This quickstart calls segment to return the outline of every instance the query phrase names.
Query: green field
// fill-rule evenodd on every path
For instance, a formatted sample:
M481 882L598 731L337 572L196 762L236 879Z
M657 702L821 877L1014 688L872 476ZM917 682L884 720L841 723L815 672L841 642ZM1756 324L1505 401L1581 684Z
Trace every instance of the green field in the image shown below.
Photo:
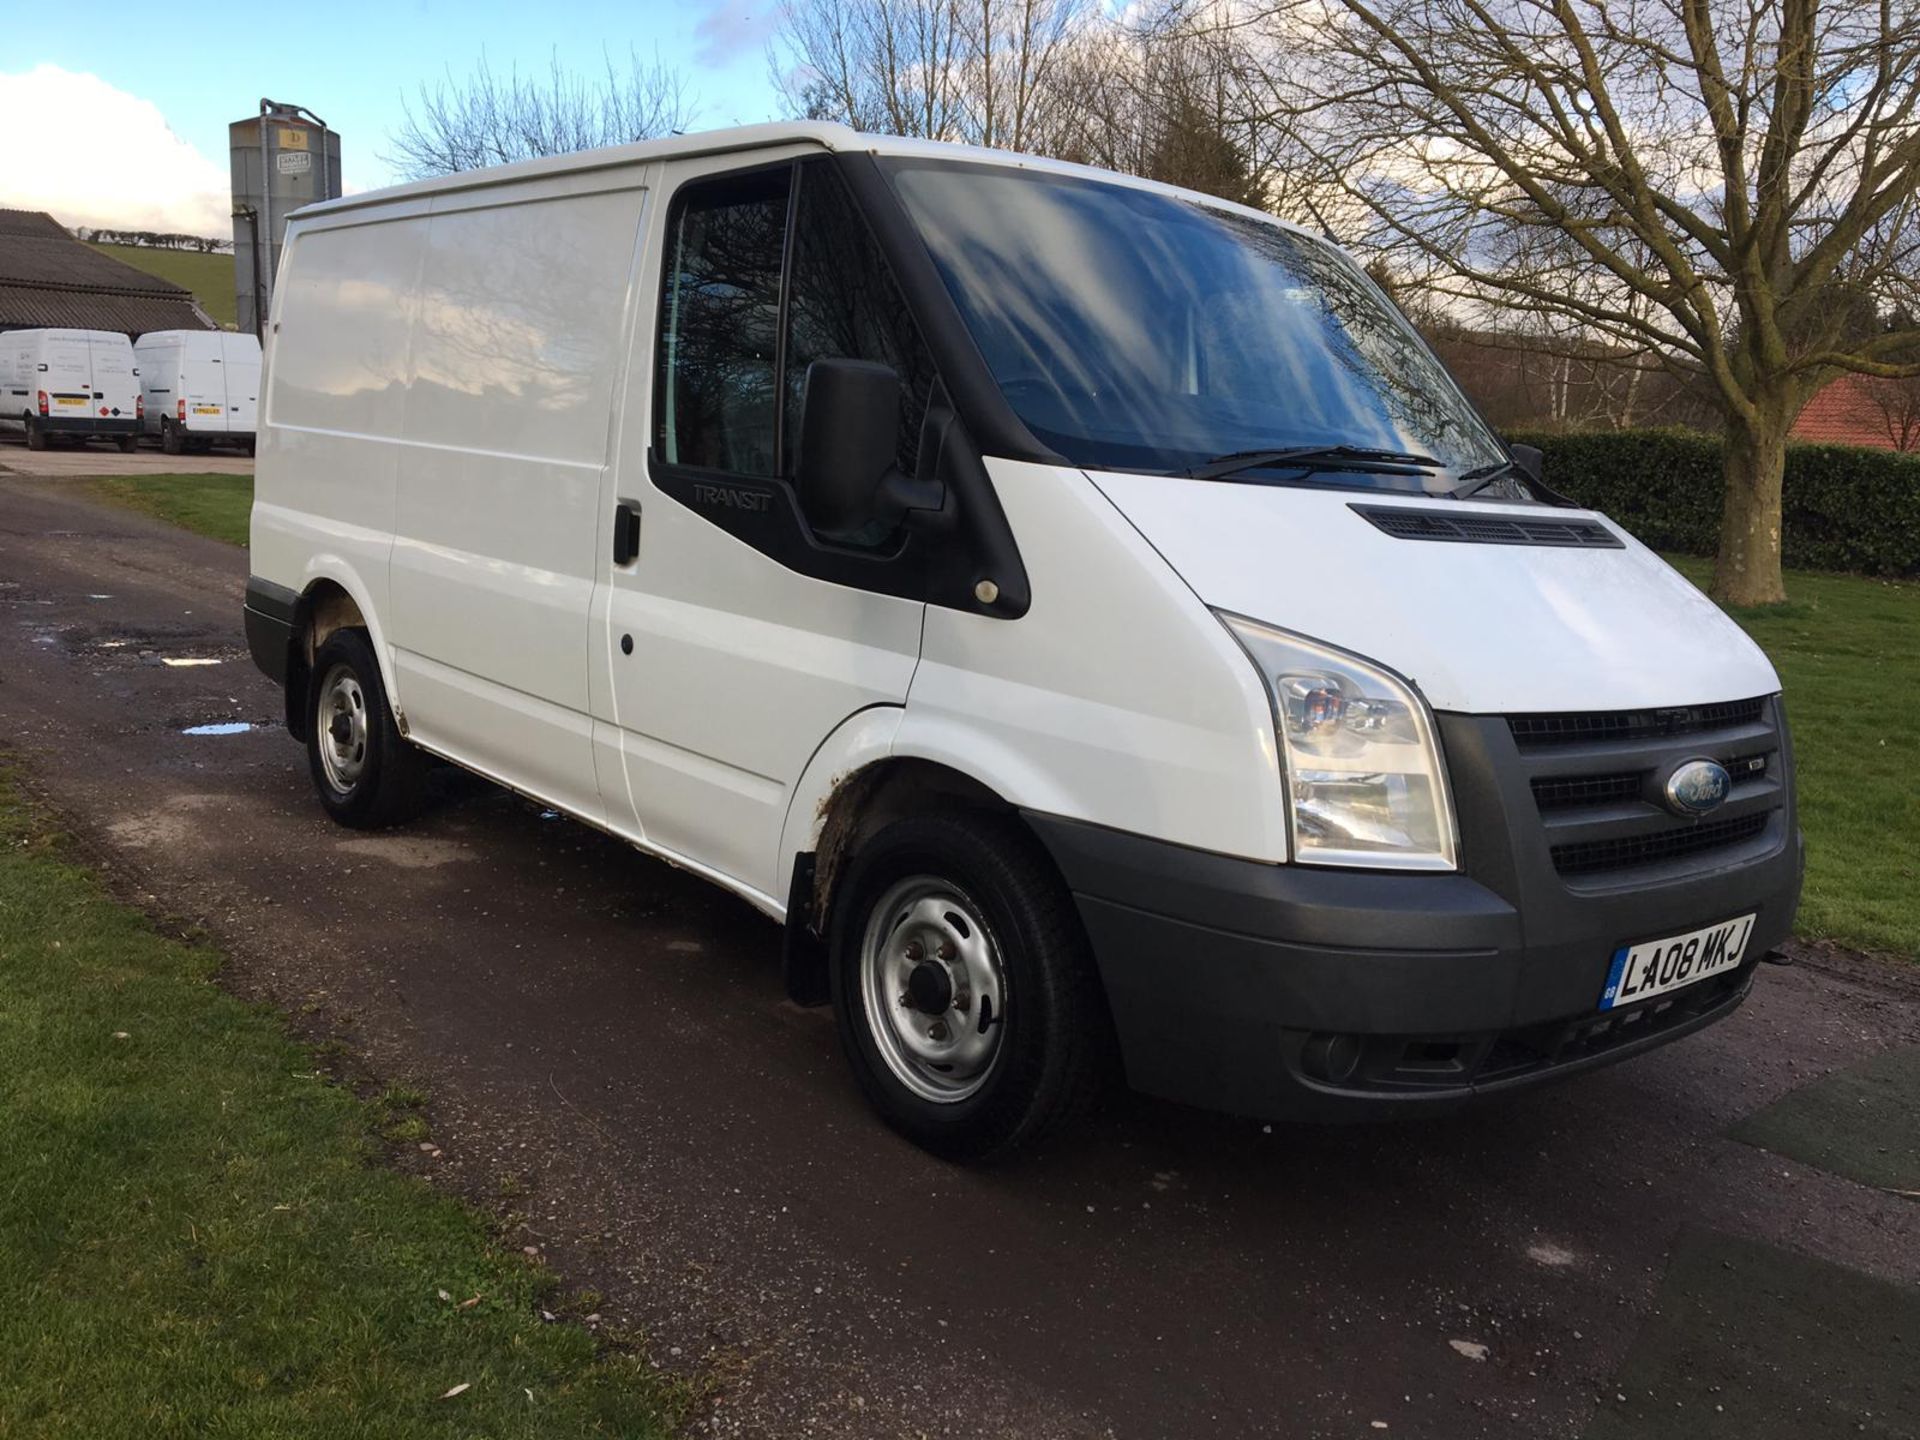
M665 1437L684 1414L691 1395L636 1355L572 1322L548 1272L494 1241L478 1214L383 1162L393 1146L416 1155L427 1126L419 1095L396 1087L369 1101L330 1079L321 1056L290 1039L273 1013L238 1001L214 983L219 954L161 936L140 914L113 901L0 772L0 1154L7 1156L0 1215L0 1435L57 1440L276 1440L280 1437Z
M95 244L93 248L137 269L179 285L191 291L202 309L222 327L232 327L236 322L235 263L232 254L202 254L188 251L116 244Z
M1809 854L1807 880L1798 927L1801 935L1920 958L1920 730L1920 584L1790 571L1791 604L1735 616L1769 654L1783 678L1796 749L1800 801ZM184 475L98 481L98 493L218 538L244 544L252 482L244 477ZM1706 583L1709 561L1670 557L1696 583Z

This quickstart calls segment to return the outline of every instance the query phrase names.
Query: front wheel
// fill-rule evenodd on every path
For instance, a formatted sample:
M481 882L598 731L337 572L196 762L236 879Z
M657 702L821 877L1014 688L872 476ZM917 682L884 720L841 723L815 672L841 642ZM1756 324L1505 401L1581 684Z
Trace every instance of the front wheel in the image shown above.
M427 764L424 756L400 735L389 706L371 644L364 630L344 629L333 632L317 651L310 672L307 737L311 776L324 809L339 823L356 829L376 829L402 822L417 812L422 798Z
M26 420L26 442L28 450L43 451L48 447L48 439L44 428L36 418L30 415Z
M1006 817L964 812L898 820L877 833L856 854L834 904L829 939L833 1004L842 1042L865 1096L892 1127L922 1147L952 1159L979 1159L1032 1142L1084 1113L1107 1077L1111 1026L1079 919L1047 856L1025 829Z

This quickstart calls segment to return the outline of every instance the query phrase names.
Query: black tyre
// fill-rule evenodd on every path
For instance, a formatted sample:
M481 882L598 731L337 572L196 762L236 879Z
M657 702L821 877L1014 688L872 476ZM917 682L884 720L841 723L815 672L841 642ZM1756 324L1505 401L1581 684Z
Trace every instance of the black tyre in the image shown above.
M1031 833L1010 819L981 813L956 812L895 821L860 846L838 891L829 932L832 1001L843 1046L866 1097L892 1128L932 1152L957 1160L979 1159L1032 1142L1083 1113L1106 1083L1112 1051L1110 1022L1084 934L1068 893Z
M185 452L184 434L173 421L163 419L161 429L161 447L163 452L170 456L178 456Z
M137 437L133 435L124 435L117 438L118 447L121 452L130 454L135 452L137 445Z
M36 417L29 415L26 420L26 442L28 450L43 451L48 447L48 438L44 429Z
M312 778L323 807L337 822L356 829L377 829L404 821L419 810L428 766L427 758L400 735L388 704L372 647L365 630L343 628L330 635L314 656L308 699L308 751Z

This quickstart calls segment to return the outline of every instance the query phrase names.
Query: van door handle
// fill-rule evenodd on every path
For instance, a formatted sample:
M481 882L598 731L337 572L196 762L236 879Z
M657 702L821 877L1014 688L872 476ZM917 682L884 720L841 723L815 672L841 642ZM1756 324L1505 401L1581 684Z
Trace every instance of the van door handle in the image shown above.
M620 501L616 507L614 523L613 560L616 566L626 566L632 564L637 557L640 537L640 506L636 501Z

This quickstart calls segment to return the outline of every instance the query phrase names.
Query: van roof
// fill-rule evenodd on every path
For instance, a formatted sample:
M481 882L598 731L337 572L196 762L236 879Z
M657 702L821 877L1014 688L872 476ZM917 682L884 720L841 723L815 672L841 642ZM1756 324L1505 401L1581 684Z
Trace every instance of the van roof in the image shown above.
M1302 228L1273 215L1198 192L1099 168L1009 151L936 141L865 133L835 122L790 121L717 129L524 161L407 183L302 207L289 218L304 218L419 197L472 190L534 178L649 162L756 150L809 142L831 152L955 159L1085 177L1191 199L1216 208L1243 212L1297 230Z
M59 327L42 327L40 328L3 331L5 341L14 342L39 339L52 340L91 340L122 341L127 339L125 332Z

